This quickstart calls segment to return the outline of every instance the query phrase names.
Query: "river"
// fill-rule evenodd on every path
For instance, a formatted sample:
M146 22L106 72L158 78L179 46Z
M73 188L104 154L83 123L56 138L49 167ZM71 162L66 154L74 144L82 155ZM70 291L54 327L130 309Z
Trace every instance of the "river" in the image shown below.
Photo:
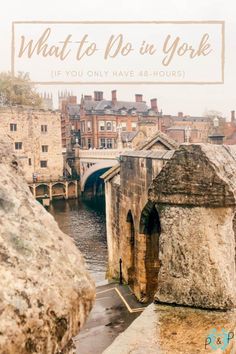
M105 207L104 198L101 197L87 202L79 200L58 200L53 202L48 211L53 215L61 230L73 238L76 244L86 260L87 268L94 279L97 285L101 285L104 282L107 263L106 227L105 222Z

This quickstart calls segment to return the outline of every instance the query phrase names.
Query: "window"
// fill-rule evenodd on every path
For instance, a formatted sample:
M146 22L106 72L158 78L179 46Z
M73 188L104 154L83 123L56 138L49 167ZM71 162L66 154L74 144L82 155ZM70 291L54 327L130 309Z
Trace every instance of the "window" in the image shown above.
M42 145L42 152L44 153L48 152L48 145Z
M90 132L92 131L92 126L91 121L88 121L87 124L87 131Z
M22 150L22 142L15 142L15 150Z
M112 129L112 122L106 122L106 127L107 131L111 131Z
M103 121L99 121L99 129L100 131L104 131L105 129L105 122Z
M108 149L112 149L113 148L112 139L107 139L107 147Z
M100 141L100 148L105 148L106 146L106 139L105 138L101 138Z
M10 126L10 131L17 131L17 124L15 124L11 123Z
M88 138L88 148L91 148L92 147L91 138Z
M30 157L28 160L29 167L30 166L32 165L32 161Z
M40 163L40 167L42 168L46 168L47 166L47 161L45 160L41 160Z
M41 132L43 133L47 133L47 125L41 125Z
M131 123L132 131L136 131L137 125L137 123L135 122L133 122Z
M125 122L121 122L121 125L122 131L126 131L126 123Z

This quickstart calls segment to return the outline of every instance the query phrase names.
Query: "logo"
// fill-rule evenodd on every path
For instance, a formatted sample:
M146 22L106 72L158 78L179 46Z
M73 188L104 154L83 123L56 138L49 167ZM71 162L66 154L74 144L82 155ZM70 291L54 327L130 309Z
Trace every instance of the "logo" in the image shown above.
M217 329L216 328L212 328L210 332L206 338L205 343L205 349L210 346L212 350L216 350L218 349L225 350L227 347L230 341L230 340L234 338L234 334L233 332L229 332L222 328L222 330L217 331Z

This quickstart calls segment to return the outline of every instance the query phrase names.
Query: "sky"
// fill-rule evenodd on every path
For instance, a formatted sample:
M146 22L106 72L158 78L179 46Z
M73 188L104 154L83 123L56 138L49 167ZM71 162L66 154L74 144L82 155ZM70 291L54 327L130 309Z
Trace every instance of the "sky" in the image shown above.
M61 1L49 0L33 1L25 0L17 1L9 0L1 6L0 37L1 50L0 65L0 71L7 71L11 69L11 25L13 21L47 20L58 21L78 21L93 20L100 21L104 20L149 21L154 20L158 21L171 20L186 21L193 20L220 20L225 21L226 34L225 49L225 84L217 85L165 85L161 84L151 85L144 84L140 85L98 85L86 85L78 86L72 85L36 86L39 92L53 93L55 107L56 103L57 92L66 89L79 97L83 94L92 94L94 90L100 90L104 92L104 96L109 99L111 95L111 90L117 89L117 95L119 100L133 100L135 93L142 93L144 98L147 102L155 96L158 100L158 107L166 114L176 114L180 111L190 115L201 115L208 110L215 110L221 112L226 117L230 117L230 110L236 110L236 92L235 88L236 70L236 2L232 0L177 0L167 0L163 1L153 0L121 0L117 1L111 0L87 1L73 0Z

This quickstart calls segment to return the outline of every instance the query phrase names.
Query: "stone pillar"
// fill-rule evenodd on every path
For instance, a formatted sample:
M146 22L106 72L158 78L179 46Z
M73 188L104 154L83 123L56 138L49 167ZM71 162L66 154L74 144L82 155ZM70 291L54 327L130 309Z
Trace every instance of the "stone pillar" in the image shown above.
M68 182L65 182L65 199L68 200Z
M78 198L78 182L76 179L75 184L75 198Z
M49 196L51 202L52 200L52 184L50 181L49 186Z

